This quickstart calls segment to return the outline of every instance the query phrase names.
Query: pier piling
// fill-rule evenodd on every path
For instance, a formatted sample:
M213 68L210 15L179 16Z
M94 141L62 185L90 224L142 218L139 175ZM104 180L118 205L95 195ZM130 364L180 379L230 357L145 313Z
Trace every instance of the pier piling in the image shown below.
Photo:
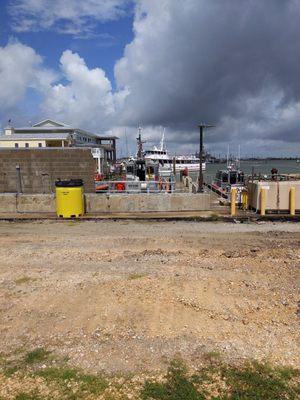
M264 188L261 188L260 195L260 214L264 216L265 215L266 207L266 197L267 193L266 190L268 189Z
M231 216L235 216L236 214L236 200L237 190L236 188L232 188L230 194L230 198L231 212Z
M296 189L295 187L291 187L290 190L290 215L293 216L295 215L296 208L295 203L296 205Z

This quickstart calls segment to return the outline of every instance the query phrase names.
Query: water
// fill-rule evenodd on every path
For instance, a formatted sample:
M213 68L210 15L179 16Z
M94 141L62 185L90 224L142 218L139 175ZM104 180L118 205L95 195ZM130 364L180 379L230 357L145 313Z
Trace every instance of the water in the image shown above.
M254 169L254 174L271 175L271 168L276 168L279 174L300 174L300 163L297 163L296 160L258 160L254 161L240 161L240 169L244 172L246 176L252 174L252 166ZM226 163L222 163L218 164L206 163L206 170L204 173L204 180L209 183L215 178L216 172L220 169L226 169ZM194 180L198 175L197 171L193 173L189 173Z

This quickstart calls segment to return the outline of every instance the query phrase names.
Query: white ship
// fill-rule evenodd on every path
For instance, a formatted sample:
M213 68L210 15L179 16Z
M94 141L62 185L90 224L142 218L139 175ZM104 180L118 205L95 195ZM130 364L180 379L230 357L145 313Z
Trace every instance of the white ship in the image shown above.
M143 152L144 159L149 159L155 162L155 161L159 163L159 170L161 174L167 173L168 174L173 171L173 163L175 159L176 173L186 169L190 172L196 171L197 172L199 171L199 167L200 159L193 155L187 156L181 155L177 155L173 156L169 154L165 146L164 141L164 130L163 132L159 147L154 146L150 149ZM202 164L202 170L205 171L206 167L205 161Z

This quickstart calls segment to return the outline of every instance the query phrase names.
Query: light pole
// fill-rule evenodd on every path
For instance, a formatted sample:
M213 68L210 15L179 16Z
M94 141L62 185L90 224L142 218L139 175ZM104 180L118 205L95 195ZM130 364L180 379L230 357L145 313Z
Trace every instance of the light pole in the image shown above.
M203 132L204 128L210 128L214 126L212 125L202 123L198 125L198 126L200 130L200 134L199 161L199 167L198 186L198 193L202 193L203 191L203 170L202 166L203 162Z

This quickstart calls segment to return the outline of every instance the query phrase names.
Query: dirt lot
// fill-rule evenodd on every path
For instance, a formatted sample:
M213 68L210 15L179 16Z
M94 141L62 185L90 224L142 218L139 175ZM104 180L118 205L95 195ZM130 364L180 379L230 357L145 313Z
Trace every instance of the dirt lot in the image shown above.
M107 373L153 371L163 368L175 354L179 354L192 365L198 362L204 352L217 351L230 360L239 360L247 358L268 359L273 362L299 367L300 275L300 224L286 223L244 224L181 222L109 221L87 222L0 222L0 352L7 357L21 351L27 352L38 347L48 349L58 356L67 356L70 364L91 372L103 371Z

